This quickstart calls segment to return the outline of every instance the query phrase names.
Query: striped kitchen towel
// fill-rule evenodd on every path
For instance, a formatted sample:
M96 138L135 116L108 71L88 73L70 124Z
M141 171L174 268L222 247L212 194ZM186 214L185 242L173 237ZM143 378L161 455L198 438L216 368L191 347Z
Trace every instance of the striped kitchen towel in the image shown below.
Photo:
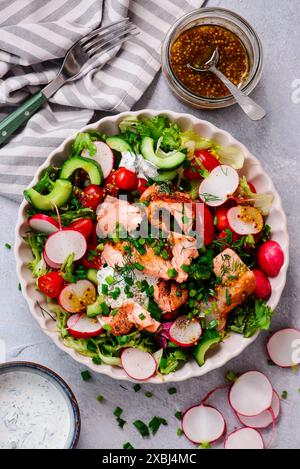
M98 60L97 67L89 72L81 79L63 86L38 113L32 116L24 128L0 148L0 194L19 202L22 197L22 191L30 182L39 165L43 163L46 156L66 138L90 121L95 110L118 112L129 110L140 97L151 82L160 67L160 49L165 33L176 19L188 11L202 6L204 0L47 0L0 0L0 120L24 99L42 87L55 77L67 49L82 36L100 25L105 25L129 16L140 30L140 34L132 40L126 42L118 52L113 52Z

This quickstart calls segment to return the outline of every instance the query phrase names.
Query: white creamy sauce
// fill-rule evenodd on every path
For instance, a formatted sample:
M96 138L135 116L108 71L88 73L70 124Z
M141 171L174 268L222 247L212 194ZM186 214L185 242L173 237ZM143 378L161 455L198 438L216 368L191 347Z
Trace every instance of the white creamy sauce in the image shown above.
M0 449L55 449L64 448L68 440L71 425L69 408L66 400L63 395L49 379L34 372L20 371L11 371L6 373L0 374Z
M151 163L143 158L141 154L136 155L129 152L123 152L119 167L124 167L130 171L136 172L138 177L143 178L149 178L153 179L159 175L158 171L156 167Z

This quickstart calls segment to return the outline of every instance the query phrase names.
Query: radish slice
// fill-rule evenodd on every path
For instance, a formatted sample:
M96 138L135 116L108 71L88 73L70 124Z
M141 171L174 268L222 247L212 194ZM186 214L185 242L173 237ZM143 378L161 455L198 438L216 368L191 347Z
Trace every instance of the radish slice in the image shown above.
M63 309L71 313L77 313L81 312L85 310L86 306L95 302L96 298L96 290L94 284L88 280L80 280L75 283L69 284L63 288L58 298L58 302Z
M43 257L47 265L51 268L55 270L56 270L60 269L61 265L62 264L52 262L48 257L44 249L43 256Z
M89 151L85 149L82 153L82 156L89 158L97 162L100 166L103 174L103 178L107 178L111 172L113 168L114 160L114 155L112 151L108 145L103 142L99 141L94 141L96 148L96 154L91 157Z
M273 390L273 396L271 406L272 411L273 409L273 415L269 409L256 416L252 417L248 417L238 414L236 415L242 424L248 427L255 428L266 428L272 424L274 419L275 421L278 417L280 412L280 400L278 394Z
M103 324L99 320L95 318L91 318L87 317L85 313L78 313L71 315L67 322L67 326L69 333L73 336L77 338L87 338L99 335L103 329Z
M195 319L191 319L186 316L180 316L173 322L170 328L169 333L170 340L174 343L180 346L185 347L189 347L195 344L199 339L201 335L202 331L199 321Z
M32 216L29 220L29 225L33 230L44 233L45 234L51 234L59 230L59 223L53 218L49 216L42 214L37 214Z
M243 373L233 384L229 393L229 400L230 404L236 412L244 416L256 416L268 409L271 405L273 394L273 390L270 382L266 376L260 372L254 371Z
M248 206L237 206L229 209L227 213L227 219L231 229L237 234L242 235L246 235L255 234L259 233L262 229L264 224L263 218L260 212L256 208Z
M281 367L291 367L300 364L300 330L292 328L285 328L274 333L270 338L267 344L267 350L271 360L277 365Z
M225 449L264 449L264 442L262 437L260 433L256 430L252 428L246 427L247 428L242 428L235 431L228 435L225 442Z
M74 261L75 261L83 257L86 251L87 247L87 243L85 238L80 232L73 230L66 229L58 231L49 236L46 242L45 247L45 253L48 259L52 262L56 264L62 264L70 254L74 253Z
M212 171L208 177L204 179L200 185L199 190L199 195L200 199L208 205L214 207L219 206L226 202L229 197L236 191L239 185L239 176L236 170L230 166L222 165L217 167Z
M224 433L226 428L225 421L221 413L216 409L210 406L199 405L192 407L185 412L182 419L182 429L186 437L195 444L206 443L211 443L218 440Z
M157 363L154 357L150 353L142 351L141 349L129 347L124 349L121 355L121 362L124 369L128 376L136 380L143 381L148 379L153 376L156 372L157 367Z

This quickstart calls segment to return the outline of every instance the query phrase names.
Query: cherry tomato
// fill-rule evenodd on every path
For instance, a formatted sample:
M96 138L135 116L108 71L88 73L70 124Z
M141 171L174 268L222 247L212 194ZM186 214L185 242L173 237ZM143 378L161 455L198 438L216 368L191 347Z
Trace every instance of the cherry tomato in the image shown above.
M83 191L80 196L80 201L83 207L88 208L92 208L90 209L95 210L99 204L103 201L104 195L104 190L100 186L92 184L92 185L87 186Z
M92 222L89 218L82 218L71 223L67 228L68 229L72 229L79 232L88 240L93 232L94 226Z
M256 281L256 285L254 293L257 298L265 300L269 298L271 294L272 290L270 282L268 278L261 270L257 269L253 269L252 272L254 273Z
M197 164L195 159L192 159L188 164L190 165L189 166L185 168L184 173L183 172L184 178L185 178L189 180L198 180L202 179L202 174L201 176L200 169L201 169L198 164Z
M115 170L112 170L108 177L104 180L104 189L105 193L113 197L117 197L118 195L119 189L116 185L115 181L115 177L116 173Z
M217 221L217 225L216 225L218 230L221 231L225 230L230 228L227 217L228 208L224 207L219 207L221 208L216 209L215 216L216 214Z
M279 244L276 241L270 240L261 245L258 250L257 257L259 266L263 271L266 274L270 277L276 277L278 274L284 262L284 254Z
M252 193L256 193L257 192L255 187L254 186L251 182L248 182L248 185Z
M96 245L89 244L87 248L87 251L85 255L82 259L81 262L84 267L88 269L92 268L93 269L100 269L102 265L101 252L96 250Z
M218 238L219 239L223 240L227 238L228 234L227 230L224 230L219 233ZM240 239L240 236L230 230L230 231L232 235L231 240L232 238L232 244ZM231 244L227 243L224 243L223 250L225 250Z
M135 173L129 170L124 167L120 167L115 173L115 181L116 185L119 189L126 190L130 190L135 189L138 185L138 181L137 177Z
M194 154L196 159L198 159L206 170L210 172L215 168L218 166L220 166L220 162L218 160L210 151L206 150L196 150Z
M64 281L62 277L60 272L50 272L38 278L38 286L39 290L47 296L51 298L56 298L60 293L64 285Z
M140 196L144 193L143 192L147 189L147 180L143 178L138 178L137 190Z

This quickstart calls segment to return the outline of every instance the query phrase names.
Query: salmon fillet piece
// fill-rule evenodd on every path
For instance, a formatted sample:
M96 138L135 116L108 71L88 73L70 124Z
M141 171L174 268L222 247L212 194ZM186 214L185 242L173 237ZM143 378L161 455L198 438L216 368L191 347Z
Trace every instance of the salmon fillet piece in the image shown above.
M110 331L112 335L116 336L125 335L131 332L135 326L138 330L145 330L152 333L156 332L160 325L160 322L156 321L146 309L136 303L132 301L127 301L119 308L117 313L113 316L102 317L106 324L110 325Z
M105 263L110 267L114 268L117 267L123 267L125 264L125 260L123 250L123 243L115 243L113 244L109 243L105 243L104 248L101 255L103 263Z
M162 311L163 313L172 312L176 310L186 303L188 297L188 293L187 289L181 289L177 283L173 281L168 281L161 279L154 285L154 299ZM181 296L177 296L180 291Z
M140 209L133 204L130 204L125 200L110 196L107 196L103 202L99 206L97 210L97 235L100 237L106 237L115 233L117 226L120 225L128 232L134 231L142 221L142 214Z
M172 251L173 257L171 261L172 266L178 273L176 280L179 284L183 282L188 279L188 275L182 268L183 265L189 266L194 258L195 260L199 255L197 247L197 241L194 237L182 235L175 233L170 233L169 240L173 246Z
M139 254L134 248L133 254L135 261L139 263L144 266L142 273L146 275L151 277L155 277L167 280L171 279L168 274L168 270L172 268L171 260L166 260L159 256L155 255L154 251L152 247L147 247L147 252L144 254Z

